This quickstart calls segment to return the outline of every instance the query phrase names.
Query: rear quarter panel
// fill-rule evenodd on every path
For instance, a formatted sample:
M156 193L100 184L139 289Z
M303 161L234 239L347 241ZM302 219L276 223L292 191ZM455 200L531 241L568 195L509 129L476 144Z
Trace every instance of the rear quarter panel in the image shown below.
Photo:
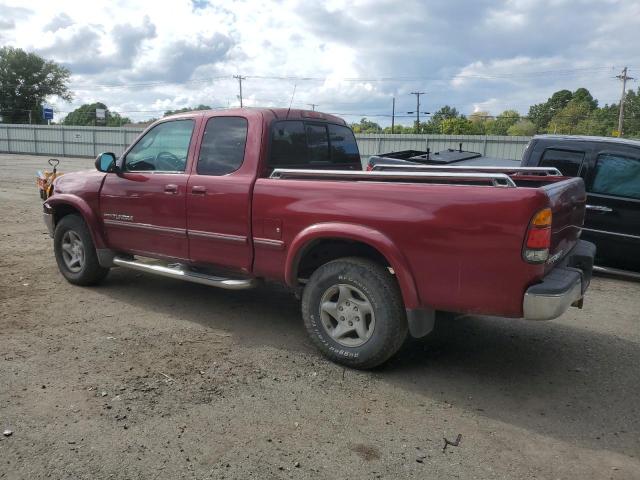
M377 231L390 240L400 253L399 260L412 276L417 292L416 298L402 288L406 308L430 307L435 309L516 317L522 316L522 300L525 289L544 275L544 265L532 265L522 261L522 245L529 222L534 212L549 205L548 197L538 189L364 182L302 180L258 179L254 188L253 219L254 237L271 239L273 243L255 242L254 271L256 275L282 280L286 279L287 257L295 257L288 250L301 232L313 225L336 222L345 224L343 238L349 238L347 225L356 225ZM372 238L370 245L378 247Z

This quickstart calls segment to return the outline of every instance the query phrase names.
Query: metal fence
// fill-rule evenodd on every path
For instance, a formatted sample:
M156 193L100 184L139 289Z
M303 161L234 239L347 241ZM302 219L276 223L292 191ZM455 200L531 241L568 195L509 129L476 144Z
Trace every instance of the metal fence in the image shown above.
M60 156L95 157L99 152L108 151L120 155L126 148L143 130L143 128L111 127L47 126L0 124L0 153L13 153ZM513 136L451 135L388 134L355 134L361 155L365 158L378 153L407 150L424 150L428 148L433 152L450 148L458 148L461 142L463 150L479 152L487 156L508 159L520 159L523 151L531 137Z

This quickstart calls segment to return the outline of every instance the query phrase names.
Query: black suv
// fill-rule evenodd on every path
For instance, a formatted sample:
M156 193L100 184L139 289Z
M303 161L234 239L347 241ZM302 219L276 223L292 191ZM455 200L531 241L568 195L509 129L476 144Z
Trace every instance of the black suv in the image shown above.
M564 175L582 177L585 183L587 191L587 208L582 238L597 244L597 255L596 260L599 265L619 269L640 272L640 141L604 137L541 135L533 138L525 150L521 166L546 166L558 168Z

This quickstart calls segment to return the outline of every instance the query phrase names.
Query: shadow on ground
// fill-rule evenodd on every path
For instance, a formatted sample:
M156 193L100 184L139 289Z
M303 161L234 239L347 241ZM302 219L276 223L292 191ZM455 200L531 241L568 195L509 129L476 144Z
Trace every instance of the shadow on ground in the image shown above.
M563 321L533 322L486 317L466 316L440 320L434 332L425 339L408 341L400 353L386 365L372 373L378 380L392 388L400 388L522 428L595 449L605 449L633 456L640 455L640 345L620 338L567 324ZM247 345L267 345L294 352L313 352L300 318L299 303L291 293L280 286L269 284L254 290L237 292L227 291L114 269L100 290L107 297L165 315L174 315L181 320L230 331L235 342Z

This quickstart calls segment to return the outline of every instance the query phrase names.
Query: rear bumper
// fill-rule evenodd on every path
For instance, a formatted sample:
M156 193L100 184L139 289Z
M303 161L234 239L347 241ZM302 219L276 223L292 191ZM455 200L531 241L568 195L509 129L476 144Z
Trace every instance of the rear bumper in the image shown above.
M596 249L594 245L581 239L574 248L563 260L560 264L545 276L541 282L528 288L523 298L523 315L525 319L534 320L548 320L556 318L562 314L572 305L581 307L583 297L590 283L593 267L593 261Z

